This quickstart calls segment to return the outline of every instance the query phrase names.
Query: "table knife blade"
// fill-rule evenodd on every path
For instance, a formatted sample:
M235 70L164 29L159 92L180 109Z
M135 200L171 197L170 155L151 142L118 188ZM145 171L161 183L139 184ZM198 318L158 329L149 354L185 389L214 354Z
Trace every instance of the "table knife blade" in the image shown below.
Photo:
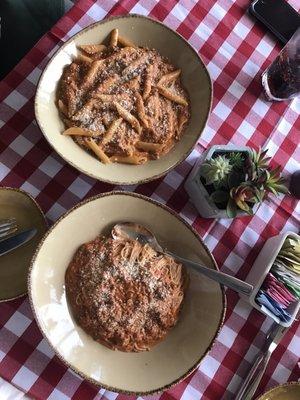
M1 241L0 244L0 256L6 254L11 251L23 245L29 241L35 236L37 232L37 228L32 228L34 229L29 229L22 232L16 234L8 238Z

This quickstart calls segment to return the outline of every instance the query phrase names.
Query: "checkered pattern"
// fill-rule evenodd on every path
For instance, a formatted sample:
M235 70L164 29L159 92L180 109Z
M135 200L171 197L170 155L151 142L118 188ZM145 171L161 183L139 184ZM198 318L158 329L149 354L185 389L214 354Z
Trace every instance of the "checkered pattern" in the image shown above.
M183 187L183 182L199 154L212 144L228 143L267 147L275 165L280 165L287 177L299 167L300 100L272 104L265 101L261 90L260 75L278 53L279 49L273 38L249 17L246 11L249 0L226 0L208 1L142 0L102 1L81 0L37 44L8 76L0 83L0 179L3 186L21 187L35 197L51 222L83 198L113 189L110 185L98 182L77 172L50 149L34 121L33 102L36 84L41 72L58 46L85 26L106 16L132 12L153 16L176 30L190 42L201 55L209 70L214 82L214 99L212 112L207 126L196 148L185 161L165 177L144 185L124 189L133 190L156 199L177 211L194 227L205 240L223 271L245 278L266 239L285 230L299 231L300 208L295 199L288 196L264 202L255 216L231 220L204 220L198 216ZM59 361L42 337L33 318L27 298L0 304L0 375L35 398L52 400L91 399L124 400L125 396L98 389L76 375ZM228 290L228 309L224 326L214 347L195 373L169 391L151 398L165 400L174 398L187 400L200 398L206 400L233 399L264 341L271 322ZM271 386L299 378L300 330L297 321L288 332L274 353L259 388L259 393ZM299 1L293 0L291 4L299 8Z

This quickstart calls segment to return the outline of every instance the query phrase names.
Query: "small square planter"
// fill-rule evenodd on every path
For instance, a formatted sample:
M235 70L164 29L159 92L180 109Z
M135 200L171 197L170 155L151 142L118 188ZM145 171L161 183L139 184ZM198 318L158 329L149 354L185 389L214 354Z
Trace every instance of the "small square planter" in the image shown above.
M250 284L255 288L249 298L245 296L241 295L241 298L248 302L255 308L264 314L270 317L282 326L286 327L290 326L293 322L300 308L300 301L295 302L288 307L288 311L292 316L291 321L287 322L282 322L275 316L270 312L264 312L259 304L255 300L257 294L263 283L273 264L287 237L290 236L299 239L299 235L293 232L287 232L273 237L268 239L264 245L261 251L255 261L245 281Z
M251 149L249 147L229 145L215 145L211 147L201 155L193 168L185 183L185 188L188 193L191 200L201 216L205 218L214 218L218 219L223 218L229 218L226 212L226 209L222 209L218 208L211 198L204 185L201 181L201 177L200 172L201 166L205 161L210 160L215 152L245 152L249 153ZM237 217L250 216L242 210L237 210ZM260 203L253 206L253 213L255 213L259 207Z

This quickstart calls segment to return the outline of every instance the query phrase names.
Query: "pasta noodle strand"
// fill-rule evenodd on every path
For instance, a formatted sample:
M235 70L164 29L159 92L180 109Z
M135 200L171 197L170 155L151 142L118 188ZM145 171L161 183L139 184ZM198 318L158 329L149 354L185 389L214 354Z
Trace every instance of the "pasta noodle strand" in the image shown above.
M138 143L137 141L136 147L142 150L149 152L159 152L161 151L163 146L160 144L147 142L139 141Z
M188 106L188 104L186 100L182 97L173 93L167 89L161 86L157 86L157 88L160 94L164 96L166 98L174 102L184 106Z
M119 127L123 120L123 118L119 118L115 120L114 120L109 127L103 139L102 144L104 145L110 141L112 137Z
M110 159L104 152L96 143L93 139L88 139L90 140L85 140L85 142L90 149L95 153L100 160L101 161L105 164L107 164L111 162Z
M117 46L118 40L118 35L119 33L117 28L116 28L112 30L110 38L110 46L113 47Z
M85 63L92 63L93 61L93 59L83 54L79 54L77 57L77 60Z
M119 115L130 124L131 124L132 127L140 133L141 131L141 127L138 121L132 114L119 104L120 103L115 102L114 104Z
M180 76L181 70L179 69L172 72L162 76L158 82L158 86L161 86L166 84L174 81Z
M116 155L111 157L111 161L116 162L124 163L127 164L131 164L135 165L144 164L148 159L148 155L145 153L136 153L130 156L122 156Z
M152 64L150 64L147 70L146 76L143 93L143 99L146 100L150 94L152 86L153 76L153 68L154 68Z
M85 52L86 53L90 55L94 55L94 54L102 52L105 50L106 50L106 46L102 44L90 44L86 45L79 45L77 46L80 50Z
M134 43L127 38L123 36L119 35L118 38L118 44L119 42L122 46L127 47L131 47L135 48L137 46Z
M149 125L145 111L143 99L140 93L136 92L135 94L136 98L136 106L139 119L141 120L142 124L146 129L147 127L148 129Z
M97 131L87 130L89 129L85 129L78 127L74 127L74 126L69 128L63 132L63 135L70 136L86 136L91 137L101 135L101 132Z

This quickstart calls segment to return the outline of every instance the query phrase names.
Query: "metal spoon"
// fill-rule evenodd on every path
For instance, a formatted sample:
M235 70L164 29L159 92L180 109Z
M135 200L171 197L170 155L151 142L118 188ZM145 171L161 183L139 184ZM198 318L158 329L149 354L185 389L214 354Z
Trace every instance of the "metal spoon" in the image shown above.
M166 254L172 257L180 262L213 280L222 284L230 288L239 293L249 296L253 290L253 286L239 279L213 269L207 267L197 262L197 263L186 259L166 250L161 247L152 232L143 226L135 223L127 222L119 223L114 226L112 230L112 234L113 238L125 238L139 241L143 245L148 244L156 251L159 253Z

